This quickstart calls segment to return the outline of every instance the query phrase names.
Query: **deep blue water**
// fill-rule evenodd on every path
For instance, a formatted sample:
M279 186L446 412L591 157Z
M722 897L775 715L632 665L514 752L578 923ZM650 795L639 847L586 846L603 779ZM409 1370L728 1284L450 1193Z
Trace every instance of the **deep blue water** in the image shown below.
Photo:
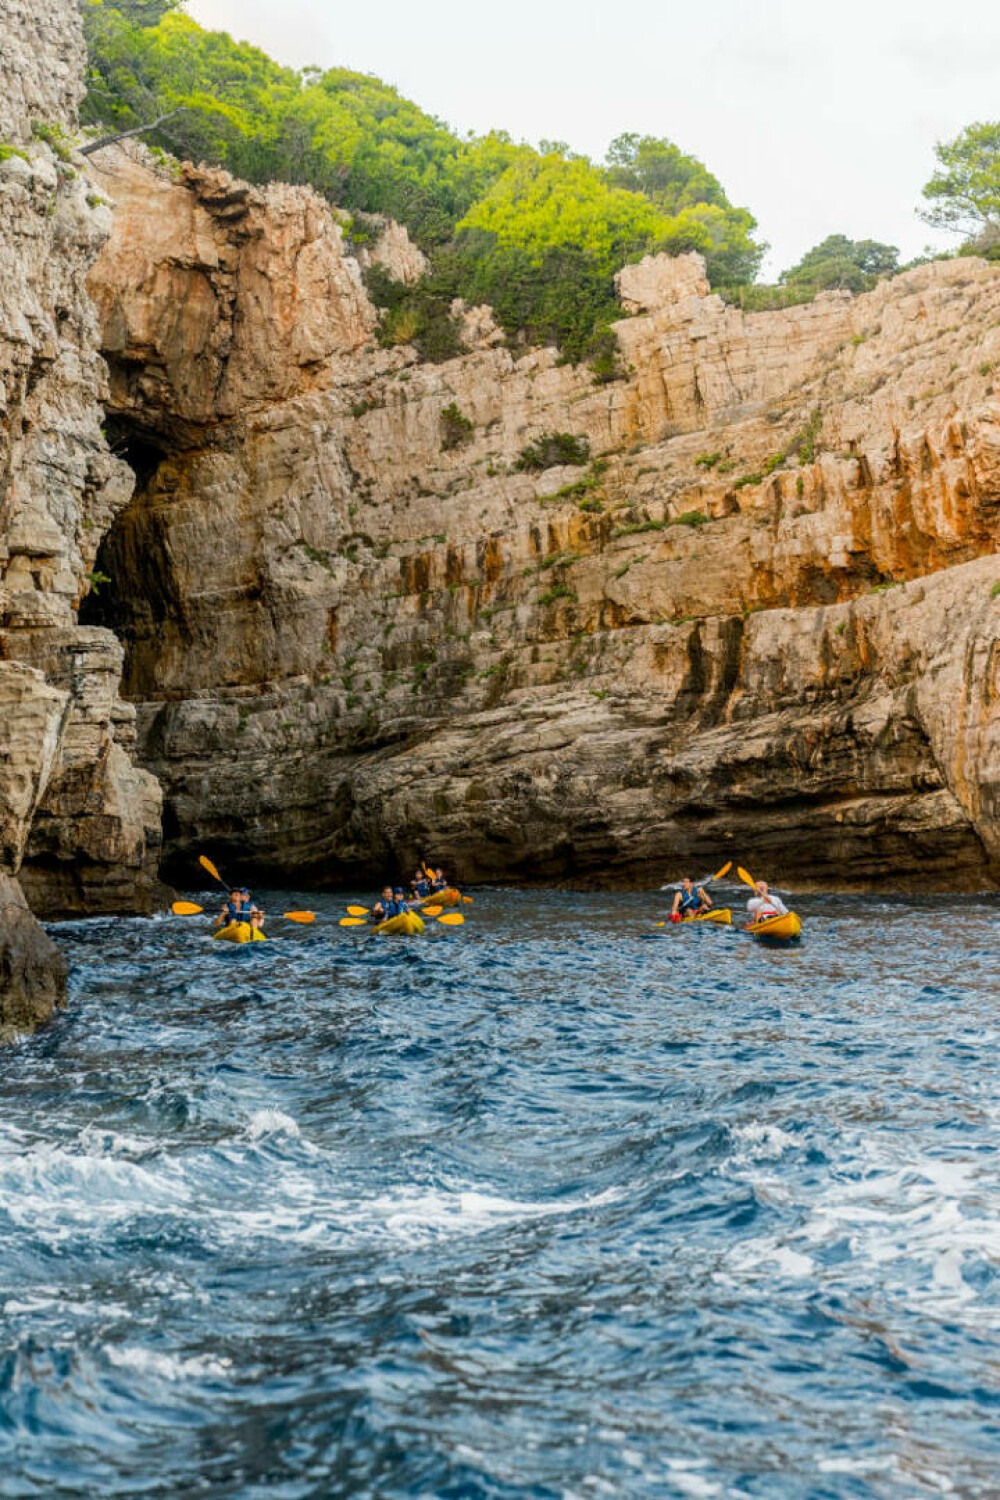
M51 1030L0 1056L0 1493L4 1496L319 1497L890 1497L1000 1495L1000 1202L997 902L802 898L807 937L798 951L762 951L740 932L691 927L653 938L654 897L479 892L465 929L394 942L338 929L344 901L321 897L313 929L273 924L282 941L242 948L210 943L198 919L102 920L58 929L74 966L71 1005Z

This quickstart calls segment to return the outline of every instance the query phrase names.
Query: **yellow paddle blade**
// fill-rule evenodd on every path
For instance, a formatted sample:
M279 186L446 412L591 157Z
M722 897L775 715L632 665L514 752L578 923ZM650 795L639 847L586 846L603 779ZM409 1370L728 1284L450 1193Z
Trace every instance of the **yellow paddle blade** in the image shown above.
M356 905L348 905L347 910L348 914L356 917L369 916L369 909Z
M177 901L172 905L171 909L174 914L182 916L200 914L203 912L204 908L193 903L181 901Z
M204 869L220 884L225 884L222 878L214 864L204 856L200 856L199 862Z
M460 913L448 913L437 918L438 922L443 925L456 926L463 925L465 921L465 917Z
M433 917L438 916L443 911L443 907L439 905L435 906L426 906L421 908L422 915Z
M652 925L656 928L662 928L669 924L665 922L656 922Z
M470 904L474 904L474 898L463 894L462 899L464 903Z
M303 911L297 912L290 912L282 914L285 919L304 925L313 923L316 919L315 913Z
M340 927L364 927L368 925L366 919L358 918L346 917L339 920Z
M756 883L753 877L742 867L737 867L737 873L741 881L752 888L756 889Z
M712 882L722 879L732 868L732 862L730 859L716 874L711 877Z

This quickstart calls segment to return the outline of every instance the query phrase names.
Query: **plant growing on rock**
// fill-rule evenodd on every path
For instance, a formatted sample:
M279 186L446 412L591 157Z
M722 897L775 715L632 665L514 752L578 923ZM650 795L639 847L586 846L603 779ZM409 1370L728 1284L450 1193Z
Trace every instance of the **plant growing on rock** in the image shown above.
M440 421L442 440L442 447L446 452L459 448L471 440L474 430L474 423L464 415L456 403L452 401L441 410Z
M590 445L587 437L578 437L566 432L552 432L541 436L522 450L513 467L517 472L539 472L552 467L572 465L583 466L590 461Z

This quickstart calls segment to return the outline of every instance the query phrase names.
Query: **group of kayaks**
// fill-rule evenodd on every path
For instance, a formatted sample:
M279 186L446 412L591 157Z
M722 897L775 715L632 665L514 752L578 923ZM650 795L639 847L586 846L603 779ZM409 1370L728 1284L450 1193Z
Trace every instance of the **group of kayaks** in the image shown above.
M413 900L413 904L382 921L373 921L373 910L362 906L348 906L348 916L340 920L341 927L363 928L374 936L419 936L425 933L428 919L434 919L443 925L461 925L466 918L454 909L473 900L452 886ZM802 933L802 921L795 912L784 910L767 913L764 901L750 902L751 911L757 906L758 915L742 929L760 943L777 945L797 943ZM212 935L214 940L240 944L268 941L262 928L263 914L247 905L250 921L232 919L219 925ZM721 926L733 926L733 910L727 907L709 907L686 915L674 914L669 921L677 925L707 924ZM202 913L204 908L191 902L174 902L173 909L178 916ZM314 912L283 912L283 918L301 924L315 922ZM766 894L768 887L762 882L758 883L741 867L738 872L741 880ZM199 862L221 885L225 884L214 865L203 856ZM702 883L702 888L723 877L732 867L731 862ZM230 894L229 911L239 911L239 893L226 886ZM689 891L693 883L685 879L684 885ZM656 926L665 927L667 922L657 922ZM702 892L703 901L711 899Z

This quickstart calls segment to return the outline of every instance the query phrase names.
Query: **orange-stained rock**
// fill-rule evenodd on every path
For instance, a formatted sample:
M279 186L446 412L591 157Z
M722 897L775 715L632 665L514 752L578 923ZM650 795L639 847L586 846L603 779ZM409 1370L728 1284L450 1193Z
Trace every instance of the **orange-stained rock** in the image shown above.
M246 189L219 174L190 171L176 184L124 150L107 156L106 190L117 198L116 229L90 280L104 323L114 416L142 480L103 552L109 573L131 580L94 614L122 634L144 761L165 784L176 858L206 840L289 877L342 879L432 850L464 876L641 881L727 850L813 884L989 885L1000 870L995 773L998 507L1000 503L1000 270L972 259L922 266L859 298L830 293L803 307L749 316L709 293L698 257L651 258L621 273L623 378L604 385L543 349L517 355L499 344L487 312L462 312L468 353L443 365L420 363L411 348L380 349L372 310L334 216L307 189ZM526 445L553 431L585 438L596 464L531 473L516 464ZM454 405L473 427L457 436L441 414Z

